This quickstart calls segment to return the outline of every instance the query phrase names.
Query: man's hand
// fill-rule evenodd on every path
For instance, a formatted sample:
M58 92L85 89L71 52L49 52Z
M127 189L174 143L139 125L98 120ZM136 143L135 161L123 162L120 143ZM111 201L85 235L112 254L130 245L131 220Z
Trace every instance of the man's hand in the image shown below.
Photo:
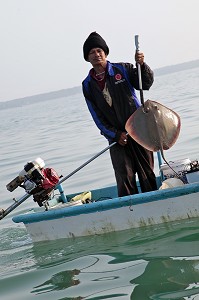
M127 143L127 141L128 137L126 132L122 132L118 141L118 142L121 146L125 146Z
M136 51L135 54L135 60L137 64L138 62L141 66L144 62L144 53Z

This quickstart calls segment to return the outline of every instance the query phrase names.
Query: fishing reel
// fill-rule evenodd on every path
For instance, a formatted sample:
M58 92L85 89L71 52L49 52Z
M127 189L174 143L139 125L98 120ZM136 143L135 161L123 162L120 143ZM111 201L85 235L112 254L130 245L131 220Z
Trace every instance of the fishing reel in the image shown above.
M45 167L45 163L44 162L41 158L38 158L34 160L36 161L31 161L26 164L23 169L16 178L14 178L11 182L6 185L7 190L11 192L13 192L17 187L21 187L22 188L29 194L33 195L33 199L40 205L38 206L42 206L44 201L49 200L54 187L59 181L59 177L55 170L51 168L43 168Z

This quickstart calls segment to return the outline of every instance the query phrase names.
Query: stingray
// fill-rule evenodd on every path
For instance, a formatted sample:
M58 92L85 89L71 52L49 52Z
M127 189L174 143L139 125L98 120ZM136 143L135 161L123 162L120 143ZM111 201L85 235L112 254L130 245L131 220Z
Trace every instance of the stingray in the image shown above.
M126 123L125 128L129 135L139 144L145 148L151 151L155 152L160 151L162 157L165 162L173 171L177 177L181 178L177 172L171 167L165 158L164 154L164 150L170 149L175 143L178 137L180 132L181 124L180 116L175 112L169 108L155 101L151 100L147 100L143 105L136 110L129 118Z
M172 110L165 106L155 101L147 100L144 105L137 109L130 117L127 121L125 127L128 133L134 140L145 148L154 152L159 151L161 152L163 159L164 157L163 150L167 150L171 148L175 143L179 135L181 124L180 118L178 114Z
M148 101L142 103L144 104L136 110L129 118L126 123L125 128L129 135L139 144L145 148L151 151L155 152L160 151L162 157L165 162L172 170L178 178L182 179L177 172L173 169L165 158L164 154L164 150L170 149L175 143L179 135L181 126L181 121L179 115L175 112L169 108L155 101L151 100L146 100Z

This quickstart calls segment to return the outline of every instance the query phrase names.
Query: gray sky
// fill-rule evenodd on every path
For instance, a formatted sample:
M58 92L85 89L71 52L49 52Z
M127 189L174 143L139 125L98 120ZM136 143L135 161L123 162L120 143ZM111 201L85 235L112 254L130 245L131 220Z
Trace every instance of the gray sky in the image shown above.
M93 31L97 31L106 41L110 49L109 60L113 62L125 61L134 63L134 35L138 34L140 39L140 48L145 54L145 59L152 69L199 59L199 19L198 15L199 9L199 0L144 0L140 1L128 0L103 0L97 1L89 0L0 0L0 80L1 84L0 95L0 101L4 101L27 96L79 86L92 65L84 61L82 51L82 45L89 34Z

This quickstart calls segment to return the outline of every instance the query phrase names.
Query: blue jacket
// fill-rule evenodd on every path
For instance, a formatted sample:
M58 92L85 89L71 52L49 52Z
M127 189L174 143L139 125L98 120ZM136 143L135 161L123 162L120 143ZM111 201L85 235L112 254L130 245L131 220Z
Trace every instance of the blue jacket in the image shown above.
M102 92L95 79L89 74L82 83L82 89L89 110L95 123L101 132L110 142L117 141L122 131L125 131L125 126L126 122L130 116L141 104L136 95L135 89L139 90L139 86L137 70L131 63L111 63L107 60L106 79L106 85L112 100L112 107L107 103ZM142 78L142 89L148 90L151 86L153 82L153 73L147 64L144 63L141 68Z

